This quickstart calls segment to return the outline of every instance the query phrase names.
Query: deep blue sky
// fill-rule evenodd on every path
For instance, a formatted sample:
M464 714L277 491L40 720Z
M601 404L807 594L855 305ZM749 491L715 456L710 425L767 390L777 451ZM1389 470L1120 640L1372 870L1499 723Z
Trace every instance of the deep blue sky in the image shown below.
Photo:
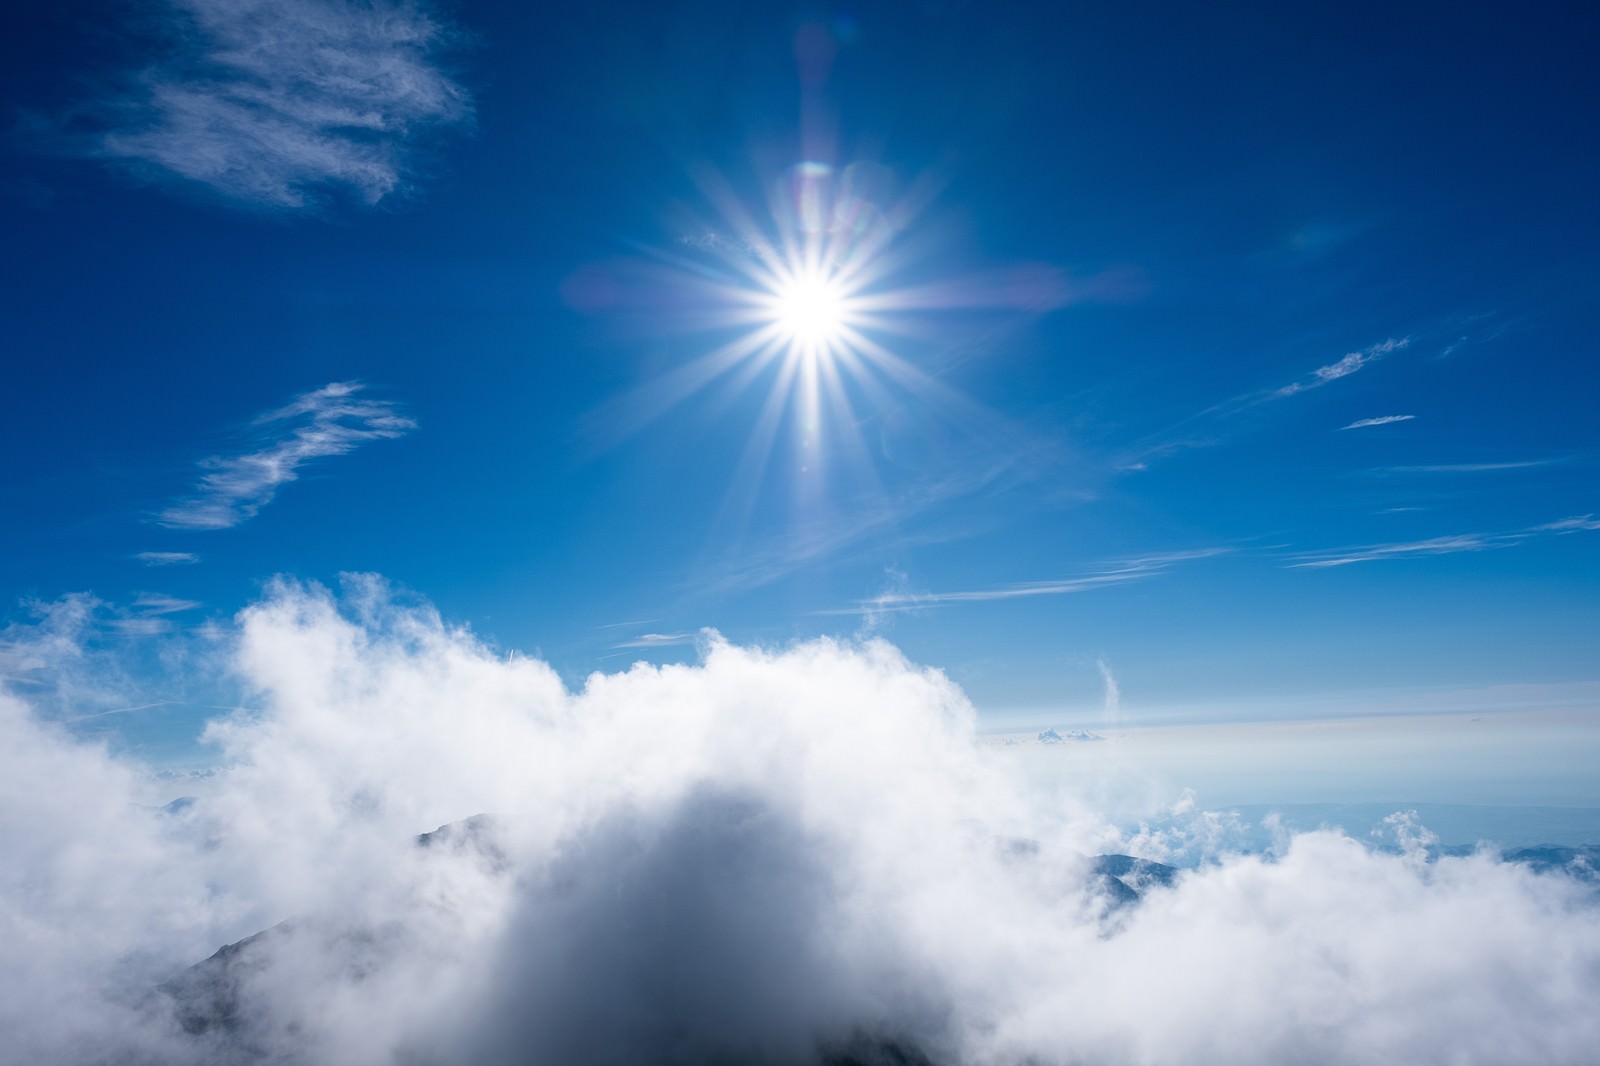
M93 725L170 756L207 716L208 682L174 679L174 656L253 599L274 574L333 584L341 571L379 572L502 647L544 655L567 675L694 656L693 633L712 626L738 642L879 633L960 681L984 711L1050 720L1099 702L1104 662L1130 714L1184 718L1593 704L1600 689L1600 494L1596 494L1597 102L1593 28L1578 5L1059 5L939 2L809 6L727 3L539 5L462 2L430 11L307 0L191 0L180 9L153 3L35 5L0 45L8 133L1 189L5 387L0 393L0 588L16 642L45 605L84 591L101 601L81 639L117 660L157 708ZM872 263L866 293L938 292L865 332L926 377L873 389L846 375L849 409L823 402L819 459L789 409L768 455L739 470L776 376L769 366L735 391L740 369L643 421L675 369L752 329L717 321L717 282L751 287L752 239L708 189L713 173L771 241L789 219L768 194L803 161L829 165L828 197L867 174L869 200L904 223ZM202 487L316 426L333 426L272 492ZM194 558L148 566L150 551Z

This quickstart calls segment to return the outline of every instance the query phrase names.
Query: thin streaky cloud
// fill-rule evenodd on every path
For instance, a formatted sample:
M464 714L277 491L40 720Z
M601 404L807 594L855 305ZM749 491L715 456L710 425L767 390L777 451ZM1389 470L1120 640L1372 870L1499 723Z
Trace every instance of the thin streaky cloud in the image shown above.
M1388 415L1362 419L1345 426L1341 427L1341 431L1381 426L1412 420L1417 416L1409 414L1402 415Z
M864 605L874 610L906 610L952 603L984 602L1041 596L1069 594L1151 577L1157 571L1128 567L1068 579L1024 582L988 589L934 593L892 593L872 599Z
M369 441L398 438L416 426L414 421L397 413L392 402L358 398L363 386L355 382L336 382L302 395L284 407L254 420L257 430L276 430L276 437L255 450L232 456L212 456L199 464L205 470L192 495L161 512L157 522L168 527L194 529L226 529L249 519L274 498L279 487L298 478L300 467L313 459L344 454Z
M944 471L938 479L917 485L895 497L859 508L833 521L796 528L758 551L754 551L696 577L695 591L722 593L747 590L768 585L820 559L834 557L874 535L897 531L907 520L959 498L1008 491L1039 480L1057 467L1060 458L1050 448L1022 444L1007 454L993 456L987 464L979 460ZM965 528L950 528L913 537L895 532L901 544L952 540L967 535Z
M1437 357L1442 360L1450 358L1463 348L1491 343L1514 331L1525 329L1530 317L1524 314L1506 318L1496 311L1488 311L1458 317L1450 327L1456 334L1453 340L1441 349Z
M1395 473L1461 473L1486 472L1532 468L1555 464L1565 461L1559 458L1519 461L1395 466L1383 468L1384 472Z
M1307 377L1277 390L1274 396L1288 396L1321 386L1348 376L1396 351L1406 349L1410 343L1410 337L1400 338L1390 338L1359 351L1346 353L1341 359L1316 369Z
M1540 531L1564 534L1582 531L1600 531L1600 520L1591 514L1576 516L1550 523L1537 527Z
M456 34L418 4L382 0L172 0L167 6L170 32L176 43L167 56L141 72L123 98L109 105L111 128L90 151L149 175L195 182L231 200L268 208L291 209L307 206L321 189L342 188L370 206L403 187L414 137L427 129L464 122L472 114L469 94L441 71L434 54Z
M1492 535L1480 534L1460 534L1417 541L1370 545L1324 553L1311 553L1300 557L1300 561L1289 564L1291 568L1331 568L1375 560L1421 556L1431 556L1480 551L1509 546L1519 542L1527 534Z
M1535 537L1548 534L1567 534L1583 531L1600 531L1600 521L1590 514L1516 530L1496 533L1469 533L1443 536L1417 541L1384 543L1300 554L1288 567L1323 569L1379 560L1434 556L1490 550L1515 546Z
M143 711L180 705L178 700L162 699L137 705L113 708L106 710L69 716L66 720L76 722L80 722L119 715L131 714Z
M145 565L154 567L197 563L200 558L198 554L190 552L164 551L146 551L137 553L134 558Z
M671 633L667 634L653 633L647 633L631 640L612 645L613 649L652 648L693 644L697 640L696 635L689 633Z
M168 620L158 616L115 619L106 622L108 628L125 636L153 636L165 634L172 630L172 625Z
M1227 554L1231 549L1213 548L1142 556L1113 564L1102 570L1066 579L1020 582L989 589L942 592L915 592L899 587L862 601L853 607L815 612L821 615L874 615L954 604L998 601L1043 596L1066 595L1143 580L1163 574L1179 563Z
M133 607L146 616L156 616L191 610L201 606L201 602L159 594L144 594L134 600Z
M1232 438L1238 430L1229 431L1224 428L1236 419L1271 402L1313 389L1350 375L1393 352L1408 348L1411 337L1386 339L1317 369L1301 380L1276 389L1260 389L1234 396L1203 409L1132 445L1117 462L1117 469L1126 472L1147 470L1150 462L1181 452L1217 446Z

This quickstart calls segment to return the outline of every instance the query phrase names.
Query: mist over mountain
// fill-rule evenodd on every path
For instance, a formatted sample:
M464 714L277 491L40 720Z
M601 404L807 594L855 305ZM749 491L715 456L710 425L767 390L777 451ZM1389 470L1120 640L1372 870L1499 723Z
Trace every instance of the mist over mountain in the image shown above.
M231 655L253 707L211 724L226 763L191 803L140 804L148 786L137 764L67 735L11 696L0 702L0 791L5 803L0 1018L10 1063L873 1063L1148 1063L1587 1062L1600 1030L1592 1005L1600 966L1600 913L1592 884L1485 852L1440 854L1415 818L1392 819L1389 851L1331 830L1287 834L1269 854L1217 853L1180 873L1160 860L1186 846L1176 830L1125 836L1082 802L1028 791L1006 770L1005 749L979 744L972 709L956 685L880 643L811 642L771 651L710 641L698 666L635 666L569 691L542 661L499 653L369 579L336 596L315 586L281 583L240 617ZM1563 869L1593 856L1550 852L1538 861Z
M384 965L380 944L395 937L393 931L362 927L335 931L290 920L221 948L216 953L159 985L150 1009L157 1014L170 1014L187 1033L240 1058L269 1058L270 1043L263 1031L270 1023L258 1000L271 985L273 973L293 951L297 937L333 937L362 960L355 979L366 980L371 968ZM1179 871L1165 864L1124 855L1102 855L1079 864L1080 883L1060 885L1063 894L1079 894L1099 909L1103 925L1123 908L1136 905L1146 891L1171 887ZM927 1061L915 1044L919 1034L905 1032L889 1037L861 1032L850 1034L817 1034L818 1045L808 1050L801 1040L788 1061L818 1061L836 1066L850 1063ZM417 836L418 847L450 851L454 859L471 861L500 876L513 876L513 869L498 839L502 833L493 818L482 815ZM1039 847L1027 840L1004 849L1018 862L1038 861ZM637 935L650 936L651 930L636 930ZM648 1050L636 1049L635 1053L648 1058ZM580 1045L573 1054L586 1055Z

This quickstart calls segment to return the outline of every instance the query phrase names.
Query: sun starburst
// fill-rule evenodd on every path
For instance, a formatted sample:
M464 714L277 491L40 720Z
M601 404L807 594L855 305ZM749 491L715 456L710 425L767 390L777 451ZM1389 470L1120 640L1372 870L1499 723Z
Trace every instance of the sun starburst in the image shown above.
M789 345L811 355L823 354L843 340L850 321L850 300L839 281L821 269L801 271L783 279L770 295L769 304L773 322Z
M713 222L695 221L683 241L690 254L661 255L671 262L642 281L640 301L652 308L651 329L666 326L662 306L679 311L683 327L724 333L725 342L668 370L596 413L604 436L626 435L715 384L725 413L739 396L763 391L728 494L749 501L774 483L792 483L802 498L844 500L844 480L861 489L879 488L879 465L905 466L908 454L938 470L932 442L975 436L994 437L995 417L907 357L949 344L948 315L996 305L992 284L950 281L894 287L905 274L927 274L927 256L908 257L900 242L931 197L923 183L897 195L885 168L864 164L838 169L815 162L794 166L774 186L766 217L759 216L717 175L701 174L701 187L717 216ZM594 293L616 291L610 278L593 282Z

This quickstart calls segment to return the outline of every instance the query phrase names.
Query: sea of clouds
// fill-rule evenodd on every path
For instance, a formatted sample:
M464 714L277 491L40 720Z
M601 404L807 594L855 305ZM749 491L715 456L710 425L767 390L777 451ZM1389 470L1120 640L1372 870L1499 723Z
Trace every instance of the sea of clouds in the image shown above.
M1287 836L1271 855L1218 854L1131 906L1115 906L1087 868L1095 853L1161 850L1161 840L1124 838L1084 804L1021 786L997 748L975 743L975 712L955 684L882 643L809 642L772 651L707 640L699 663L594 675L574 692L543 661L500 653L367 578L341 593L283 581L242 614L224 640L251 707L208 726L226 767L191 804L150 804L150 768L71 734L14 691L0 699L0 1055L8 1063L604 1064L805 1063L855 1047L914 1047L935 1063L1583 1063L1600 1048L1600 910L1591 887L1482 854L1428 860L1420 830L1399 821L1402 848L1382 851L1332 831ZM189 1032L164 984L223 945L266 929L237 973L237 1011L230 1024ZM422 846L417 835L453 823Z

